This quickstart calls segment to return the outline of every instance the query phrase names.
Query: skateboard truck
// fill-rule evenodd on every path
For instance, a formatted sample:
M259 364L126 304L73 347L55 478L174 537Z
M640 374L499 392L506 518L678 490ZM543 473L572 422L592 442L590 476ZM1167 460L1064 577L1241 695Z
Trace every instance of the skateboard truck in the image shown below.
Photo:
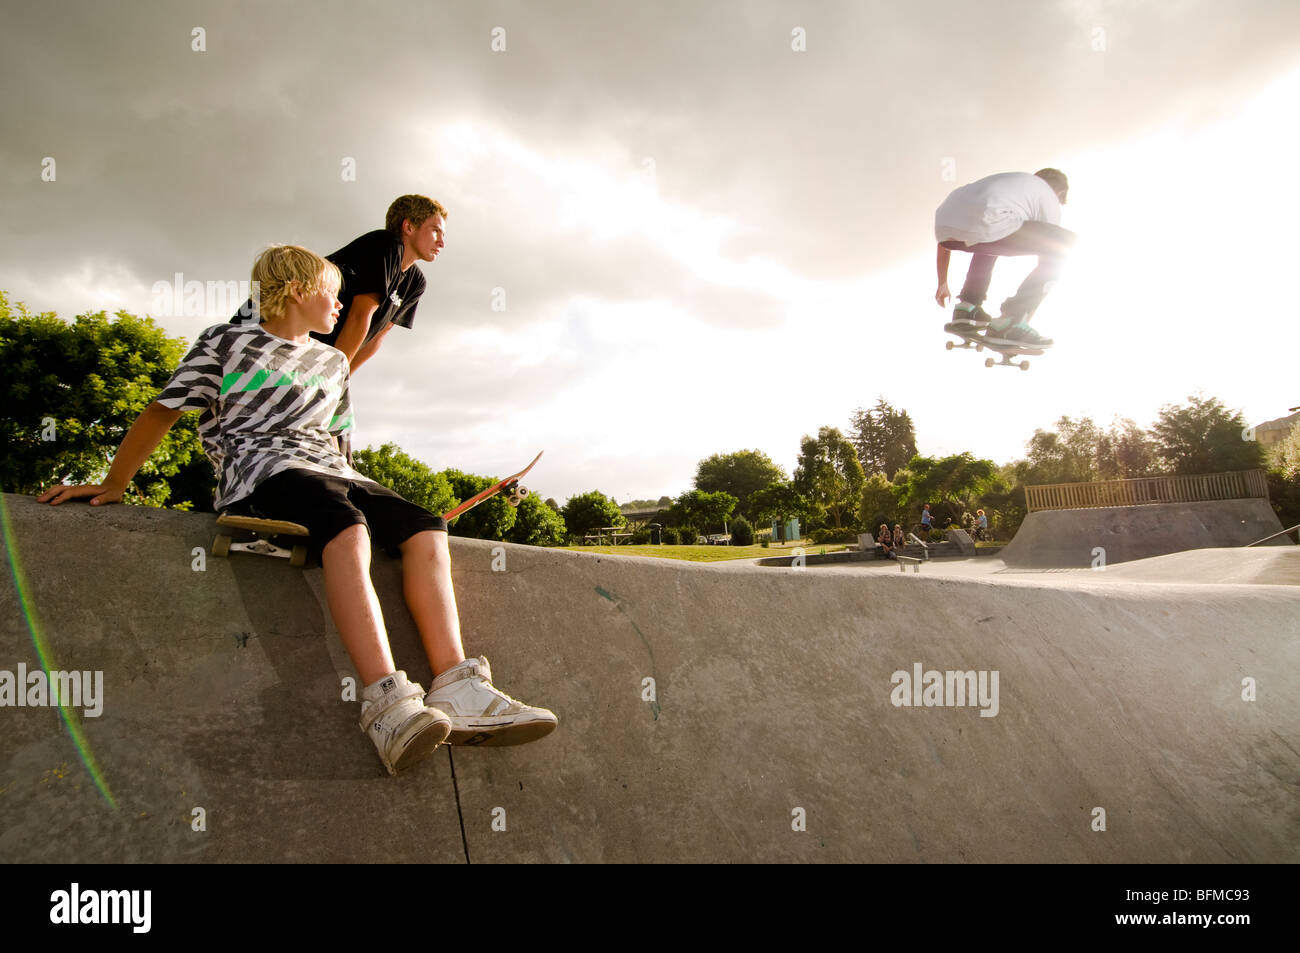
M1022 370L1028 370L1029 360L1013 361L1010 357L1022 355L1043 355L1045 350L1041 348L1024 347L1017 345L1003 345L991 343L976 331L950 324L945 325L945 331L963 339L961 344L949 340L945 342L946 350L961 349L973 349L979 352L987 349L1000 355L1000 361L990 357L985 359L985 367L990 368L994 366L1009 366L1018 367Z
M226 558L233 552L243 552L289 559L291 566L300 567L305 566L308 549L305 540L310 536L307 528L297 523L226 513L217 516L218 533L212 547L212 555ZM285 542L287 546L276 545L277 538Z
M516 508L524 498L528 496L530 491L519 483L520 478L524 477L540 459L543 452L539 452L535 458L522 470L500 480L443 514L443 518L449 522L488 499L502 492L507 493L507 503Z

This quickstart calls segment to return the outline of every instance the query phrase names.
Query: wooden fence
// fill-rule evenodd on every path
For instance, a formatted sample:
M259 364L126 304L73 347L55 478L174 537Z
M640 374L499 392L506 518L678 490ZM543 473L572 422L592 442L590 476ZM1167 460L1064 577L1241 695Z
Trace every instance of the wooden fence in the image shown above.
M1139 505L1143 504L1260 498L1268 500L1267 482L1263 470L1254 470L1184 476L1153 477L1095 482L1026 486L1027 511Z

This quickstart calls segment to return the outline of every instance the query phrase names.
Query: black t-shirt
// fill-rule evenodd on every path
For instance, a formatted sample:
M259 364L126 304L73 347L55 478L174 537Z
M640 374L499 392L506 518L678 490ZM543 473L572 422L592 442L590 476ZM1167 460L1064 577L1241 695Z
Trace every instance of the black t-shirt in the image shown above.
M344 325L354 299L359 294L374 294L379 300L379 306L372 317L365 341L369 341L391 324L412 328L417 305L426 287L425 277L414 264L405 271L401 271L403 248L401 241L385 230L376 230L366 234L325 257L339 268L342 275L342 284L338 296L342 304L338 322L329 334L312 333L312 337L327 344L334 345ZM231 319L234 324L260 320L256 317L248 317L251 307L251 301Z

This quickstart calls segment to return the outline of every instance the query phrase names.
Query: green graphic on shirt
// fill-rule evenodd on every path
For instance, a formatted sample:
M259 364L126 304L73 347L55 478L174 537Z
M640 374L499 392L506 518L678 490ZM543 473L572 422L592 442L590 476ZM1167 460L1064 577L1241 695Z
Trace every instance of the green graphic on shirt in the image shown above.
M287 386L298 386L305 391L318 388L328 393L337 393L338 389L330 387L324 375L316 374L304 377L295 372L283 372L265 368L259 370L242 386L235 388L238 382L248 371L240 371L227 374L223 377L221 389L222 397L233 389L242 392L250 392L268 388ZM272 382L272 376L278 374Z

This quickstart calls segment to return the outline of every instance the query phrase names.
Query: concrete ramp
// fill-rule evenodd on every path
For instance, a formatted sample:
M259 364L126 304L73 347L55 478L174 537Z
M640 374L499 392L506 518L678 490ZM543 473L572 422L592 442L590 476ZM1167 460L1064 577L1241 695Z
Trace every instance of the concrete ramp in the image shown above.
M1218 585L1271 585L1300 586L1300 546L1267 545L1258 547L1227 549L1198 549L1106 567L1106 576L1121 581L1160 583L1188 583Z
M94 718L43 707L0 707L0 857L9 861L779 861L1290 862L1300 847L1300 590L1281 586L1156 586L1108 580L1056 584L1057 576L953 578L898 573L824 574L806 570L706 566L454 540L455 579L469 653L487 655L504 690L557 711L561 727L542 742L511 749L445 749L400 779L386 776L339 686L353 672L322 607L319 572L260 557L208 558L212 517L134 508L42 507L23 497L3 496L11 574L0 590L0 669L39 665L38 645L53 669L103 671L102 714ZM423 682L430 676L400 598L397 565L380 555L373 567L399 664ZM986 698L959 698L945 679L932 703L897 707L896 671L985 675Z
M1028 514L1013 540L998 554L1007 565L1031 567L1090 567L1096 557L1095 549L1104 550L1107 565L1193 549L1244 546L1284 529L1267 501L1258 498L1225 501L1174 503L1038 511ZM1291 545L1285 538L1274 541L1278 545Z

